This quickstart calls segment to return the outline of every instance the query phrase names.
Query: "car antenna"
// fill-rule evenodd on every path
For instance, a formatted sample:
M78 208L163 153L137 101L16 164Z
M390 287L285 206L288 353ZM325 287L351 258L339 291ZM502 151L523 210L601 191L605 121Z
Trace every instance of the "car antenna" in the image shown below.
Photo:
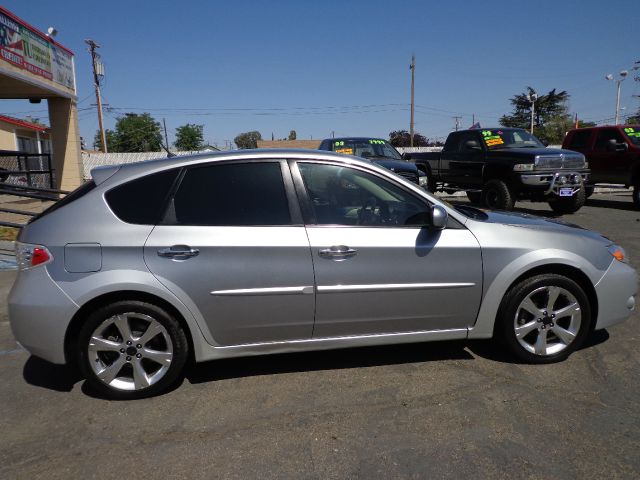
M160 144L162 147L167 153L167 158L169 158L177 156L176 154L172 152L161 142L160 143Z

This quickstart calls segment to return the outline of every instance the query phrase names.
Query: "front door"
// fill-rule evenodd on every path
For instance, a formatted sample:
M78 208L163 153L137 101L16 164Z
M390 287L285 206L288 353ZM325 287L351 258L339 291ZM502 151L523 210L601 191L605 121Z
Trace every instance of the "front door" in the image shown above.
M316 287L316 316L313 338L453 329L464 329L474 323L480 303L482 286L482 264L479 244L473 235L463 226L452 220L451 226L441 231L431 230L424 225L425 213L430 208L426 200L383 177L355 168L322 163L299 161L294 173L307 200L307 228L314 264Z
M313 275L312 263L306 231L301 221L293 195L286 191L283 179L290 176L287 163L278 161L217 163L189 168L172 198L164 221L154 228L145 245L145 261L154 275L191 310L200 314L205 336L213 345L232 345L311 338L314 312Z

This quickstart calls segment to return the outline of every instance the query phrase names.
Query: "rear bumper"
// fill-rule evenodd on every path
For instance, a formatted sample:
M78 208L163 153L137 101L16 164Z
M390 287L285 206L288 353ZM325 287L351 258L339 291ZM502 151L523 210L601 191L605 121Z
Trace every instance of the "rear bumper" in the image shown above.
M11 326L14 335L17 341L32 354L57 364L62 364L66 363L64 347L65 335L69 324L78 307L52 280L45 267L38 267L19 272L8 298L8 307Z
M618 261L614 260L607 271L595 287L596 292L598 299L598 316L595 329L602 329L613 325L623 321L633 314L636 308L636 297L638 290L638 276L635 270L629 266Z

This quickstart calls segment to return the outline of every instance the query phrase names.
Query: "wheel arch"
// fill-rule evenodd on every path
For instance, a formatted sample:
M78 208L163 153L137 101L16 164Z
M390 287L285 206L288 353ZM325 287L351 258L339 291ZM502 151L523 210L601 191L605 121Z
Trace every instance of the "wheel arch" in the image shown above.
M193 362L195 358L193 335L189 324L180 311L176 307L166 300L156 295L146 292L134 290L120 290L101 294L84 303L80 308L73 316L68 326L65 334L64 345L65 360L67 364L74 365L76 360L73 349L74 343L81 328L84 320L89 313L105 305L118 301L140 301L150 303L164 309L178 321L182 327L189 344L189 362Z
M536 266L524 272L515 279L507 288L501 302L497 312L496 319L500 314L504 305L504 299L508 293L517 285L524 280L531 277L543 274L555 274L564 276L572 280L580 286L584 292L588 300L591 311L591 317L589 320L589 328L591 332L595 327L598 314L598 303L597 294L594 286L589 278L584 272L577 268L566 264L553 263ZM494 331L498 322L494 320Z

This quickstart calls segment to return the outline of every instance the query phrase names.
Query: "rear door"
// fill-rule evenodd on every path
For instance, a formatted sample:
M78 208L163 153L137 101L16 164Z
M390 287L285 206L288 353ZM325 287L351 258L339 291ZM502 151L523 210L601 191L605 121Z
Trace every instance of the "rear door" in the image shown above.
M204 322L205 336L211 344L231 345L311 338L314 314L313 271L308 240L293 191L289 169L285 161L266 161L215 163L187 168L172 195L163 221L153 229L144 248L145 261L154 275Z
M437 232L424 226L424 213L429 207L427 201L392 181L362 169L321 162L299 161L294 167L293 174L302 197L315 270L316 292L316 318L314 330L314 338L441 330L464 329L474 323L480 302L482 283L482 265L480 247L474 236L463 226L452 222L449 228Z

